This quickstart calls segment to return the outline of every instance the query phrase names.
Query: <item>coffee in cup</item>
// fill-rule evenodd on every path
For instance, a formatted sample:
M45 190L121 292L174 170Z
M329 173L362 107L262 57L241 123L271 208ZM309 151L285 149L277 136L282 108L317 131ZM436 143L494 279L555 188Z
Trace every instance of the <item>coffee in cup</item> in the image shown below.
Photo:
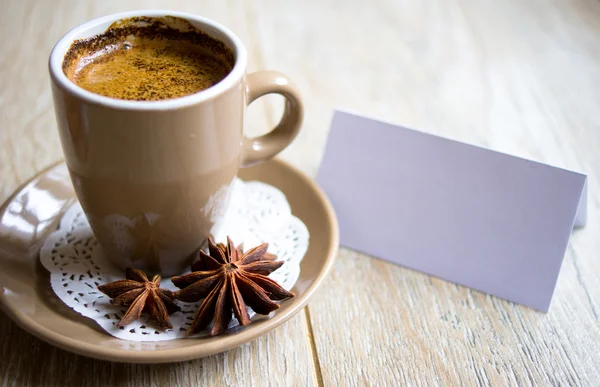
M255 164L274 156L289 144L299 131L303 110L299 92L286 76L267 70L246 75L247 53L240 39L226 28L208 19L186 13L156 10L127 12L95 19L73 29L58 42L51 53L49 64L56 117L64 155L77 197L107 258L121 268L132 267L167 276L181 273L193 260L201 244L223 226L223 219L239 168ZM256 138L244 138L243 131L245 108L254 100L268 93L282 94L286 101L281 121L271 132Z
M73 42L63 61L63 71L68 78L82 88L97 94L118 99L143 101L171 99L199 92L218 83L230 73L234 64L233 52L222 42L211 37L196 28L186 20L169 17L134 17L116 21L103 33Z

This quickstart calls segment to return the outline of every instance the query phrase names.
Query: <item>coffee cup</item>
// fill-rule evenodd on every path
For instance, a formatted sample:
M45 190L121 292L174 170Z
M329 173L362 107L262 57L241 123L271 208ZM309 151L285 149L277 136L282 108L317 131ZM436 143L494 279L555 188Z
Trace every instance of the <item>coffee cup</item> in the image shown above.
M297 135L304 114L299 92L287 77L277 72L267 71L246 74L247 52L239 38L222 25L205 18L185 13L168 11L137 11L116 14L92 20L73 29L60 39L51 52L49 66L57 123L65 159L76 194L93 231L107 258L121 268L132 267L167 276L179 273L191 262L202 243L221 226L238 169L269 159L285 148ZM116 98L91 91L77 84L65 69L67 57L75 42L81 42L103 33L110 27L132 18L156 20L175 30L192 27L223 45L231 54L231 69L221 80L205 89L178 97L148 101ZM258 97L271 93L280 94L286 99L282 119L271 132L257 138L245 138L243 134L244 113L247 106Z

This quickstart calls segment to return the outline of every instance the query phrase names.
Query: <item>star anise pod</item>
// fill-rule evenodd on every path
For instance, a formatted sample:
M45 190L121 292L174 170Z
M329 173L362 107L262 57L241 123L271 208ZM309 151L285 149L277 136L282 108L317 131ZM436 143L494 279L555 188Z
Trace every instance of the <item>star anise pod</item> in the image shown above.
M216 245L209 239L209 255L199 250L199 261L192 266L192 273L172 278L173 283L182 290L176 292L174 296L178 299L187 302L196 302L204 298L195 315L187 335L196 333L206 328L212 320L213 324L209 335L218 335L226 330L234 314L240 325L248 325L251 321L246 306L251 307L256 313L266 315L280 306L272 300L283 300L294 296L294 294L284 289L278 284L267 276L283 265L284 261L274 261L275 256L267 253L268 244L264 243L243 253L241 249L236 248L228 236L227 245L220 244Z
M201 257L206 255L203 250L199 250L197 260L192 264L191 269L192 272L199 271L203 271L210 270L206 267L210 263ZM260 260L275 261L277 258L277 256L273 254L267 252L268 244L264 244L264 252ZM216 246L222 251L226 254L227 250L227 246L223 243L217 243ZM235 248L238 256L243 256L243 248L242 243ZM212 240L209 237L208 242L212 244ZM257 247L263 247L262 246Z
M126 279L117 281L107 284L98 286L98 290L109 296L112 300L112 303L123 306L129 306L128 310L116 326L123 327L138 319L141 315L142 311L146 310L161 329L174 328L169 320L169 315L181 309L173 301L173 293L169 290L160 288L161 277L157 274L150 281L144 272L140 270L128 268L126 271Z

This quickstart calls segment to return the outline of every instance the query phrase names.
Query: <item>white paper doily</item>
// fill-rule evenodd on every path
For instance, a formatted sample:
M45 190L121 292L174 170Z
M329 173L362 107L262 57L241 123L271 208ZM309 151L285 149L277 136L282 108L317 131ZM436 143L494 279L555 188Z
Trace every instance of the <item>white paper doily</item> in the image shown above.
M111 304L109 298L97 290L97 286L124 278L124 272L105 259L102 249L96 240L80 205L76 203L70 207L61 220L59 228L48 237L40 251L40 261L49 272L52 289L64 303L82 315L94 320L109 334L122 339L134 341L160 341L186 337L185 333L191 322L199 303L178 303L182 310L169 316L174 329L164 331L156 328L146 313L137 321L121 329L115 326L128 308ZM286 262L278 269L269 276L288 291L293 287L299 276L300 269L299 265L307 250L309 242L309 233L303 222L291 214L291 210L284 194L275 187L259 182L245 182L235 179L231 200L221 227L214 234L216 242L225 242L227 234L237 243L242 242L246 249L264 242L269 242L269 252ZM168 278L163 278L161 287L173 290L177 289ZM234 317L229 327L239 325Z

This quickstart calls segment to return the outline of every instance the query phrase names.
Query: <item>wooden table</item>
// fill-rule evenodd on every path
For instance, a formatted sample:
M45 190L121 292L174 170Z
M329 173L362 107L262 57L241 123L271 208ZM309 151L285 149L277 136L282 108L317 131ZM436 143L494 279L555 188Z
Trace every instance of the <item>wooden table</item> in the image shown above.
M296 81L305 97L306 117L303 132L282 156L313 176L316 172L323 152L333 108L339 106L410 127L590 174L588 227L573 233L548 315L342 248L332 273L305 310L289 322L256 341L220 355L190 362L155 366L115 364L77 356L55 348L27 334L0 313L0 385L255 385L294 386L317 385L598 385L600 381L600 255L599 193L600 169L600 2L589 0L525 0L483 1L464 0L344 1L325 0L289 1L131 1L3 0L0 13L0 199L4 200L24 181L61 157L47 75L47 57L53 44L70 28L96 16L139 8L169 8L200 14L221 22L238 34L250 51L250 69L278 69ZM251 136L265 131L277 121L283 103L276 97L268 97L250 107L246 129Z

